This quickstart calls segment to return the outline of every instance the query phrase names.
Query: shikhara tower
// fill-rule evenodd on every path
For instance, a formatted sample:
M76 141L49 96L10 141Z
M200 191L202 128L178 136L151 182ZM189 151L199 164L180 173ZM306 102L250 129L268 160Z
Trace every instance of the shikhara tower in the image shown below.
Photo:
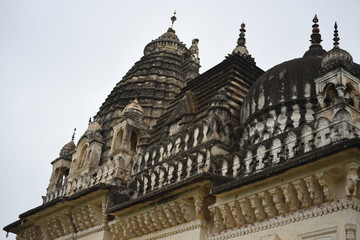
M207 239L316 240L354 240L360 238L360 194L359 187L360 157L359 140L360 128L360 65L353 62L352 56L339 45L338 25L334 26L334 48L328 51L323 50L317 15L313 21L310 47L303 56L277 65L265 72L258 67L246 47L245 24L241 23L239 39L233 51L220 63L204 73L199 75L200 65L198 39L193 40L189 49L180 41L173 28L175 14L171 19L173 24L163 35L146 45L143 56L113 89L77 143L73 139L61 149L60 156L52 162L53 170L43 204L20 215L19 220L5 227L4 231L16 233L18 240L58 239L108 240L137 239Z

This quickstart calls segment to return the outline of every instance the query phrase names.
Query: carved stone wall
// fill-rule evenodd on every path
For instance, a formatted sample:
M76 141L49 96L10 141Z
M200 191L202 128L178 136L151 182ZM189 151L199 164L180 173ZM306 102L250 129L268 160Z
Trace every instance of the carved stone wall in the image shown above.
M43 240L60 239L77 239L78 237L90 235L96 232L107 230L108 220L106 210L107 200L103 199L78 207L65 206L62 210L47 216L41 218L41 220L35 222L25 230L17 236L18 240L38 240L45 239Z
M301 211L295 213L269 219L257 224L250 224L220 232L210 233L206 239L213 240L233 239L242 240L250 239L289 240L293 239L302 240L307 240L324 239L355 239L356 229L355 224L347 224L347 215L360 214L360 203L358 199L350 199L344 198L335 202L327 203Z
M179 233L178 230L186 231L203 226L202 222L208 219L209 213L208 215L207 205L212 201L205 191L198 191L189 196L179 197L175 200L168 201L168 202L145 208L146 209L133 212L129 215L118 215L114 220L109 223L110 231L112 234L114 240L121 240L137 238L142 239L147 239L147 236L155 232L168 231L173 228L179 229L172 234ZM154 239L161 238L162 234L156 234L157 237L148 239ZM195 225L191 223L198 221ZM186 226L184 228L176 226Z
M348 159L343 156L339 156L331 161L326 158L326 168L318 169L318 167L323 166L320 162L318 166L314 165L309 169L299 168L297 172L287 176L285 174L279 179L268 180L253 186L253 189L244 187L236 190L231 193L224 193L219 195L215 204L208 206L212 216L211 227L211 233L208 239L225 239L248 234L260 231L299 221L305 221L309 218L325 215L345 209L352 209L359 213L360 209L360 195L357 191L358 182L359 178L358 174L360 164L356 156L347 155ZM345 221L348 218L341 218Z
M269 168L279 165L283 165L291 161L292 158L297 157L324 146L328 146L341 140L346 139L356 138L360 132L360 129L357 127L358 123L354 123L350 120L342 118L329 120L326 118L319 117L317 120L310 124L306 124L299 127L283 133L279 133L275 136L270 137L265 140L261 137L265 136L261 133L260 136L261 142L256 143L256 140L247 150L243 150L240 156L235 156L241 160L224 159L224 161L230 161L239 162L238 171L238 176L243 176L255 174ZM233 172L228 172L228 175L233 175ZM241 155L246 157L241 159ZM246 149L244 144L241 146ZM358 119L354 117L354 121Z
M115 185L122 183L115 180L123 178L126 174L126 170L119 166L120 165L118 161L111 161L89 173L85 174L81 176L75 177L70 181L66 181L61 187L56 190L52 192L48 192L44 199L44 203L49 202L59 197L64 196L70 196L80 191L96 185L102 183L111 183Z

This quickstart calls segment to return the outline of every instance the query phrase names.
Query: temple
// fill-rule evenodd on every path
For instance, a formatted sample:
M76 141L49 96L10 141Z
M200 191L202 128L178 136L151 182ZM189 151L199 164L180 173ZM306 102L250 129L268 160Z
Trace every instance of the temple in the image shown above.
M327 51L320 45L322 41L317 16L313 19L310 45L301 57L281 63L266 71L260 69L246 47L245 24L241 24L237 43L224 60L200 75L199 39L194 38L189 48L178 39L173 24L176 19L174 14L171 27L162 35L145 46L144 54L115 86L97 113L90 121L87 129L75 144L74 137L61 150L58 158L51 162L53 168L43 204L21 214L18 220L4 227L5 231L15 233L18 240L62 239L103 240L207 239L212 240L232 239L241 240L360 240L360 137L360 65L354 63L351 54L340 47L338 25L334 26L334 47Z

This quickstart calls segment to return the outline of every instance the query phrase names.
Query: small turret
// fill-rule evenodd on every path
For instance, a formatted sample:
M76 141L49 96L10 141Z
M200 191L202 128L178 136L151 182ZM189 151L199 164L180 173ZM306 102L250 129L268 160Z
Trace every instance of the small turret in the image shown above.
M123 117L130 118L135 120L142 121L143 119L143 114L144 112L137 99L136 99L133 101L124 108L122 112Z
M326 70L340 66L346 67L346 68L350 69L353 65L353 60L352 56L348 52L344 50L339 47L339 41L340 39L338 35L338 31L337 29L338 27L336 22L335 21L334 30L334 39L333 37L334 43L333 42L334 47L330 51L325 54L323 58L321 63L323 70Z
M65 144L61 150L59 155L61 159L62 158L71 161L71 156L76 147L74 141L75 134L76 130L76 128L75 128L73 133L71 141L69 143Z
M67 179L67 177L69 173L71 162L73 152L74 154L75 148L74 138L75 136L76 128L75 128L70 142L64 145L64 146L61 150L58 158L56 159L51 163L53 167L52 174L51 176L49 185L47 189L47 195L53 194L62 187L65 183Z

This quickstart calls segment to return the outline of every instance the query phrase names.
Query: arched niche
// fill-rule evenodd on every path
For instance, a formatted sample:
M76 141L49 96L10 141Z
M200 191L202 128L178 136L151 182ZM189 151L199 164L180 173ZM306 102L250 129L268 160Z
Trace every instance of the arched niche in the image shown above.
M344 92L344 100L352 106L356 108L357 109L359 109L359 94L357 89L349 82L346 85Z
M86 144L82 145L80 149L80 153L78 159L78 164L77 168L81 169L82 168L86 165L86 163L89 153L89 147L87 142Z
M339 97L335 86L333 83L330 83L325 86L324 90L325 100L324 98L325 107L331 106L332 105L337 101Z
M348 122L352 122L352 118L349 112L343 109L340 110L336 113L334 117L334 121L342 121L344 120Z
M117 131L116 132L114 138L113 148L113 152L117 152L121 150L123 141L124 134L124 130L122 128Z
M60 167L56 169L55 172L56 177L55 182L56 187L58 187L62 186L65 182L67 175L68 177L69 172L69 168L65 167Z
M130 140L130 151L135 152L136 152L139 140L139 136L137 132L136 131L132 131L131 133Z

